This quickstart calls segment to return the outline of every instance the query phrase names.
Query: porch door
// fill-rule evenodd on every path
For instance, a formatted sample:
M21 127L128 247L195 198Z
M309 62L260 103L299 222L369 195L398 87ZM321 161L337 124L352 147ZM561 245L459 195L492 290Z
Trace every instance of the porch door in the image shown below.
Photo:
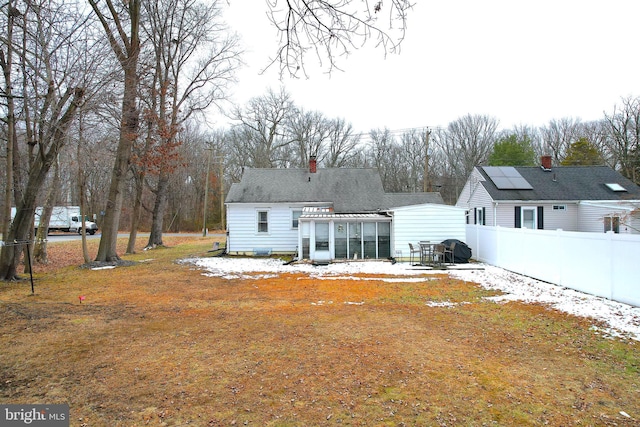
M347 223L334 223L334 234L335 256L336 259L343 259L347 258L347 252L348 243L347 234Z
M364 222L363 225L363 236L364 254L364 258L371 259L377 259L376 230L376 223L372 222Z
M378 258L383 259L387 258L391 256L391 238L390 240L391 232L391 223L387 222L380 222L377 224L378 228Z
M353 223L349 222L348 225L348 258L353 259L355 255L359 259L363 258L362 253L362 223Z
M329 224L325 222L315 222L315 251L329 251Z

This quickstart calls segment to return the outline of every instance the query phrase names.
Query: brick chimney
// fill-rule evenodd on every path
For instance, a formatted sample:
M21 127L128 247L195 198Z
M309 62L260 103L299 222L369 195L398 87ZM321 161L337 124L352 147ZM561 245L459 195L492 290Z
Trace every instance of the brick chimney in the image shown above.
M542 169L546 171L550 171L552 167L552 160L551 156L547 155L543 155L542 157L541 155L541 165Z
M316 156L310 156L309 159L309 172L312 173L316 173L317 169Z

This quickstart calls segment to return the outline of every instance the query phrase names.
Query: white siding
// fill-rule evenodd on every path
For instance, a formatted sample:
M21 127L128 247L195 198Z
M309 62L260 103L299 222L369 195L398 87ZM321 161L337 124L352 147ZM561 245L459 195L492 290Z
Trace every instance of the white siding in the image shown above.
M635 234L640 232L638 225L639 219L637 213L634 214L627 209L614 207L605 205L599 206L593 203L580 203L578 210L579 231L586 232L591 232L604 233L604 216L618 216L621 218L620 233L630 233Z
M498 203L495 208L496 216L496 222L489 225L491 225L503 227L514 228L515 219L514 206L513 204L506 204Z
M577 231L577 205L574 203L566 203L560 202L556 203L516 202L511 202L507 203L497 203L496 209L497 215L497 220L496 225L502 227L515 228L515 206L530 207L534 207L543 206L543 225L545 230L551 230L562 229L566 231ZM552 206L561 205L567 208L564 210L554 210Z
M229 232L227 245L227 252L231 254L252 254L255 248L270 249L274 253L294 253L298 244L298 230L292 227L292 210L302 210L302 206L246 204L228 204L227 225ZM268 211L268 233L257 233L257 211Z
M474 210L478 210L485 209L485 225L493 225L495 219L493 207L493 201L481 182L485 180L485 179L475 167L472 173L457 201L456 206L464 208L469 211L468 216L468 220L469 224L475 224Z
M409 243L416 244L420 241L440 242L447 239L465 240L465 209L457 207L435 204L424 204L393 209L392 238L392 255L405 259L409 259Z
M628 219L627 225L625 227L625 231L626 229L629 233L636 234L640 233L640 212L633 212Z
M544 208L544 230L554 230L561 229L565 231L578 231L578 207L576 203L566 203L558 202L560 203L543 204ZM558 209L554 209L554 206L564 206L565 210Z

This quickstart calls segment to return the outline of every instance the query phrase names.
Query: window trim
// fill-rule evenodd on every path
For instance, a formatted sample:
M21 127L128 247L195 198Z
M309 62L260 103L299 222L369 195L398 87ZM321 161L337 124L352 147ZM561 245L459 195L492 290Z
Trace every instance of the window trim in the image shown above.
M539 228L537 223L538 217L537 218L538 211L537 207L533 206L522 206L521 209L521 214L520 218L521 222L520 224L520 228L526 229L530 229L534 230ZM525 214L524 216L525 211L529 211L533 212L532 224L532 228L529 228L524 226L525 222Z
M474 224L481 225L486 225L486 209L485 207L481 207L474 210L475 215Z
M294 230L298 230L299 228L299 217L302 215L303 211L302 209L292 209L291 212L291 229ZM298 214L297 216L295 215Z
M620 234L621 217L618 215L606 215L608 216L604 216L604 232L606 233L610 231L612 231L616 234Z
M269 234L269 224L270 210L268 209L257 209L256 212L256 234ZM266 231L261 231L260 229L260 225L264 223L266 227ZM261 213L265 213L266 217L266 221L261 221Z

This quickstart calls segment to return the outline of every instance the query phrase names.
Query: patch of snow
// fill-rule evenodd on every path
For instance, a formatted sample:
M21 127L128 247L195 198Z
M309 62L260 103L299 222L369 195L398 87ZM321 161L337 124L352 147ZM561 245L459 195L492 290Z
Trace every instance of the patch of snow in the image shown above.
M457 304L451 302L445 301L430 301L426 303L427 306L432 307L453 307L457 305Z
M425 304L430 307L448 307L446 308L455 307L461 305L472 304L469 302L465 302L455 303L448 301L429 301Z
M534 303L534 302L546 304L553 308L573 315L595 319L604 322L612 330L606 330L610 335L617 336L627 334L635 340L640 340L640 307L636 307L626 304L587 294L527 277L493 266L485 265L484 270L462 271L451 271L450 276L463 280L477 283L487 289L498 290L507 294L490 298L496 301L505 301L516 300Z
M247 258L213 257L211 258L194 258L183 261L205 270L204 275L229 279L258 279L277 276L284 273L305 273L314 278L321 279L355 279L349 275L357 274L388 275L394 277L369 279L391 281L424 281L429 280L428 274L448 274L453 278L476 283L487 289L502 291L505 295L487 298L496 302L517 300L525 302L546 304L553 308L573 315L590 318L603 322L609 328L602 331L613 336L625 336L640 341L640 308L579 292L530 278L496 267L484 264L471 264L475 269L426 270L413 268L408 264L375 261L332 263L328 265L316 266L301 263L285 265L281 260ZM412 278L407 276L421 276Z

